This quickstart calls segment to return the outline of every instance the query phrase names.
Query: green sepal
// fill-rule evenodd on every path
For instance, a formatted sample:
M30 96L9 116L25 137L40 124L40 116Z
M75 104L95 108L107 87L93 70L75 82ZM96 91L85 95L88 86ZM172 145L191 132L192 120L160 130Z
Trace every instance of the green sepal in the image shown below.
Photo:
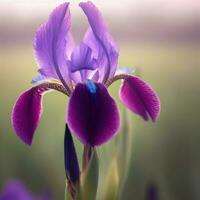
M67 189L65 189L65 200L72 200L71 196Z
M86 169L82 172L81 177L81 182L82 182L80 190L77 195L77 200L95 200L96 198L97 190L98 186L99 172L99 163L98 156L96 151L95 149L92 153L90 160Z

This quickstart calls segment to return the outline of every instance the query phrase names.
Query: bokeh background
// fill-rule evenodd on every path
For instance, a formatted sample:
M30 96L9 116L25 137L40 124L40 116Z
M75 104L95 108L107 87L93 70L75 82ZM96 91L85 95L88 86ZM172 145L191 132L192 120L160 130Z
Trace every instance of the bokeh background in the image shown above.
M132 147L130 167L123 193L123 199L132 200L143 200L148 187L152 185L156 188L160 200L200 200L200 121L199 117L200 105L200 2L196 0L122 0L95 0L96 4L101 10L120 49L120 56L119 65L136 68L136 74L152 85L160 97L162 105L162 110L159 120L155 123L147 123L138 117L133 115L130 124L132 128ZM10 119L12 108L19 94L31 86L30 82L37 73L37 67L34 58L32 44L35 31L40 24L46 20L50 11L57 5L64 1L48 0L32 0L0 0L0 138L0 189L9 179L21 179L36 195L45 191L51 191L55 199L64 199L64 181L63 138L67 100L65 96L56 92L47 93L44 98L44 112L39 127L36 132L33 145L29 147L21 143L12 130ZM88 25L85 17L82 12L77 6L78 1L71 1L73 28L73 34L79 42ZM100 163L104 162L104 152L109 155L110 142L98 150L100 155ZM118 97L118 88L121 83L116 83L110 90L111 94L116 98L121 109L122 107ZM76 140L78 150L80 156L82 148Z

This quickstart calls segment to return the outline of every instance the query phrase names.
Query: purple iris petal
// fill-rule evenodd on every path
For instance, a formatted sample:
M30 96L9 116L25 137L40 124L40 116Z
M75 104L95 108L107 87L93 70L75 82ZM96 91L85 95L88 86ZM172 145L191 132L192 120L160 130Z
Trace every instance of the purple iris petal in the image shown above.
M91 29L88 30L84 39L84 42L93 49L94 53L98 56L97 60L99 65L103 67L101 71L101 77L103 74L103 82L107 81L107 79L113 76L116 70L118 59L118 50L110 34L109 34L107 26L100 12L95 6L92 2L89 1L85 3L80 3L80 7L82 8L86 15L88 19Z
M70 79L74 81L74 83L78 83L82 82L82 77L79 71L71 73L69 73L69 75ZM70 62L68 62L68 66L70 66Z
M15 105L14 106L12 113L12 124L16 133L20 138L21 140L27 144L31 145L35 129L36 129L40 120L41 115L42 111L42 95L45 91L36 86L26 91L20 95Z
M158 191L155 185L151 184L153 185L149 185L146 192L146 196L145 200L158 200Z
M26 188L23 184L18 181L11 181L4 187L0 195L0 200L49 200L51 199L49 195L45 195L41 197L38 198L34 197L33 196Z
M96 59L93 58L92 53L92 49L88 46L82 42L82 43L73 50L71 57L71 61L67 61L67 64L70 71L70 78L74 80L75 82L76 83L83 82L88 79L94 74L93 70L94 70L98 67Z
M32 79L31 83L35 83L33 84L38 83L45 81L46 79L47 81L46 77L40 74L39 74L33 79Z
M66 57L70 55L71 50L71 46L73 43L72 38L69 32L70 26L70 18L69 3L64 3L54 9L50 16L48 21L40 26L36 33L34 46L35 50L35 54L39 65L40 70L42 73L42 75L52 78L60 79L60 80L66 87L66 82L68 82L68 74L66 64Z
M67 114L67 119L69 126L72 130L83 143L92 146L100 145L106 142L115 135L119 127L120 121L118 110L115 102L109 94L107 90L103 85L99 83L94 84L91 80L86 84L78 83L69 101L68 113Z
M130 110L139 115L145 120L148 120L148 114L149 114L152 120L155 121L159 115L160 111L160 102L158 97L154 90L152 89L150 85L146 83L142 80L137 77L133 76L126 76L126 77L123 82L120 91L120 96L121 100Z
M137 70L135 68L131 68L123 66L118 66L117 69L116 73L119 74L128 74L133 73Z
M95 72L91 78L94 82L98 82L99 78L99 71L95 71Z
M92 56L92 52L91 48L86 45L87 44L81 43L80 45L75 48L71 56L71 63L70 68L71 72L73 72L86 69L90 70L94 70L97 66L97 64L95 60Z
M82 71L77 71L69 74L69 75L72 81L73 80L76 84L79 83L84 82L89 79L94 80L92 81L98 82L99 78L99 72L96 70L80 70Z
M70 179L74 185L76 184L79 179L80 173L78 161L76 152L72 136L67 124L66 125L65 129L64 144L64 153L65 167L66 177Z
M16 181L15 182L11 182L8 184L6 186L3 190L0 196L0 200L33 200L33 198L32 198L30 193L26 190L22 184Z

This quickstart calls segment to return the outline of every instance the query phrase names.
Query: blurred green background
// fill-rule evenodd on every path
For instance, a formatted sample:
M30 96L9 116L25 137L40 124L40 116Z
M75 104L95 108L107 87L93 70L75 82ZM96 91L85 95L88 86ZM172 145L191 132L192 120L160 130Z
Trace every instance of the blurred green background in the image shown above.
M155 0L150 3L146 0L138 1L124 0L126 1L94 1L101 10L107 20L111 30L120 49L120 56L119 65L137 68L136 74L138 74L156 90L161 99L162 109L159 120L155 123L147 123L133 114L131 122L133 138L133 144L130 169L123 194L123 199L132 200L144 200L147 188L151 183L156 186L160 200L200 200L200 124L199 120L200 102L200 16L200 6L198 1L161 1ZM34 193L38 194L47 190L51 191L55 199L64 199L64 181L63 138L67 98L57 92L48 93L44 98L44 110L39 127L36 132L33 144L30 148L25 145L17 138L12 129L10 119L12 108L19 94L32 86L30 82L37 73L37 69L33 54L32 43L36 28L47 19L48 13L62 1L6 1L0 0L0 89L1 93L0 102L0 189L9 179L21 179ZM80 10L76 8L77 1L73 1L72 5L73 19L73 33L79 41L86 28L87 22ZM100 163L105 162L103 158L104 153L109 154L109 142L99 149ZM117 94L120 82L115 84L110 88L110 92L117 100L121 109L122 107ZM82 148L76 140L78 150L80 156ZM110 150L110 157L113 155Z

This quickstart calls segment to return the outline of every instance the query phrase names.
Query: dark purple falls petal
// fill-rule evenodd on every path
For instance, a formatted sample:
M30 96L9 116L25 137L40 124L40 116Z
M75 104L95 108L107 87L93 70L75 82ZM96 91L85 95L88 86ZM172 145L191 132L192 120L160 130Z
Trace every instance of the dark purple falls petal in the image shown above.
M78 161L76 152L73 140L71 133L67 124L66 125L65 129L64 144L64 153L65 167L66 177L75 185L79 179L80 175L80 173Z
M15 104L13 108L11 120L12 120L12 125L18 137L25 143L29 145L31 145L34 133L36 128L37 128L42 112L42 96L46 90L42 89L37 86L26 91L20 95Z
M160 102L159 98L156 93L151 87L151 86L139 78L134 76L126 76L121 86L120 91L120 98L123 103L133 112L141 116L144 120L148 120L148 114L151 118L153 122L154 121L158 118L160 111Z
M71 130L73 131L76 136L80 139L82 143L87 144L91 146L95 146L100 145L106 142L113 137L116 133L119 127L120 123L120 119L118 110L115 102L113 98L109 94L106 88L102 84L98 83L93 84L89 85L79 83L76 87L69 101L69 104L67 116L67 121Z

